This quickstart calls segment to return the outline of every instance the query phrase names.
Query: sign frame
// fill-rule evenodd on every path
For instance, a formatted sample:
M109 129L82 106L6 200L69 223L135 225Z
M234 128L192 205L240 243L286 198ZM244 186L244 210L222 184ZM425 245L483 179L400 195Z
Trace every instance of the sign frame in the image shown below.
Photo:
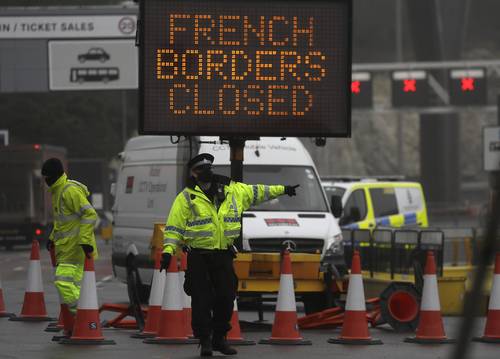
M487 138L488 132L496 132L497 134L499 146L500 146L500 126L485 126L482 131L483 135L482 137L483 157L483 169L490 172L493 171L495 172L500 171L500 149L496 156L489 148L489 142ZM496 165L492 165L490 162L496 162ZM489 155L495 158L488 158Z
M99 81L81 88L62 85L56 85L54 82L55 74L53 73L54 55L54 47L67 45L80 46L89 45L85 47L98 47L102 49L101 47L106 45L113 46L120 44L125 47L128 43L135 51L134 40L130 38L116 39L86 38L84 39L76 39L72 41L64 39L51 40L47 41L47 61L48 69L47 73L48 79L48 92L67 91L104 91L113 90L117 91L128 90L134 90L138 88L138 73L134 72L129 80L130 84L113 84L112 82L107 85L101 85ZM105 66L105 62L95 61L99 66L92 69L110 68L117 69L119 77L123 66L112 65ZM135 62L135 68L137 68L138 62L138 54L136 50L136 59L130 61ZM86 61L78 66L88 67L90 65L84 65L90 62ZM71 71L79 69L77 68L69 70Z
M0 40L45 39L53 40L56 39L76 39L97 38L108 39L112 38L123 39L134 38L137 27L137 22L138 18L136 14L97 14L91 15L87 14L79 15L66 14L18 15L0 15L0 25L8 29L7 31L0 31ZM110 27L116 23L117 28ZM35 31L38 27L41 32ZM26 31L22 29L26 26Z
M0 147L4 146L8 146L9 144L9 130L7 129L0 129L0 139L3 139L3 143L1 140L0 143Z
M144 101L145 71L145 55L146 51L145 40L145 14L145 2L148 0L140 0L139 9L139 17L137 25L138 33L139 58L139 122L138 131L140 135L159 135L182 136L217 136L229 138L236 137L240 138L245 137L312 137L347 138L351 137L352 129L352 102L351 98L352 54L353 0L314 0L318 3L341 3L346 5L347 9L347 17L346 21L347 25L346 44L347 48L345 57L346 67L344 90L346 95L345 106L345 117L346 126L345 131L333 134L327 134L319 132L315 133L309 133L301 135L299 132L292 132L288 129L282 133L276 130L272 133L266 134L255 131L246 131L238 134L234 131L212 130L174 131L167 131L145 130L145 105ZM221 2L233 3L237 0L217 0ZM302 2L306 4L307 0L291 0L292 2L297 3ZM269 3L269 1L263 0L254 0L255 3L264 2Z

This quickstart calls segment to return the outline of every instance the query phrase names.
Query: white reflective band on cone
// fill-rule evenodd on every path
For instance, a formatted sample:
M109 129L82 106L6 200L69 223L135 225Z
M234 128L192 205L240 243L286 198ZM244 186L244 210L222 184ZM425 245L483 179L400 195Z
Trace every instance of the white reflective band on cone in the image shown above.
M162 310L183 310L182 306L180 288L180 281L179 276L177 271L172 273L167 273L163 301L162 306Z
M291 311L296 312L296 306L294 290L293 278L293 274L281 274L280 281L279 294L277 303L276 307L276 311Z
M28 280L26 290L26 292L43 292L43 286L41 269L40 262L39 260L30 260L30 262L28 272Z
M365 303L363 282L361 274L352 274L349 276L348 295L347 293L346 305L345 310L356 311L365 311L366 309Z
M149 301L149 306L161 306L163 301L163 296L166 276L157 269L155 269L153 274L153 278L150 296Z
M424 311L441 311L440 306L437 281L436 275L424 275L424 284L422 297L421 310Z
M84 271L83 279L80 291L80 297L78 301L78 309L94 310L98 309L98 305L96 287L95 272L91 271Z
M491 293L489 304L489 310L500 310L500 275L496 274L497 275L494 275Z

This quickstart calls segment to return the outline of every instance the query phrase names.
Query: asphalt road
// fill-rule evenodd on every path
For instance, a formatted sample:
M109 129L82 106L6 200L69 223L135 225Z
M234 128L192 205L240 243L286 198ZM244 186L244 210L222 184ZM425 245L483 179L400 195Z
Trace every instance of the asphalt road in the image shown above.
M129 330L104 329L104 337L117 341L115 346L64 346L51 341L52 333L43 332L48 323L35 323L13 322L0 318L0 359L101 359L115 358L126 359L149 358L198 358L198 349L196 345L178 346L152 345L144 344L138 339L133 339L129 336L136 331ZM404 343L406 335L394 333L387 327L370 329L373 336L382 340L385 345L371 346L346 346L327 344L328 338L338 335L341 330L311 330L302 332L303 337L312 340L313 346L274 346L262 345L239 347L239 358L271 357L276 358L337 358L404 359L449 358L451 345L420 345ZM29 256L29 248L20 248L10 252L0 251L0 267L7 310L17 313L21 310ZM111 276L110 255L110 246L100 242L101 259L96 264L96 275L98 283L98 294L100 303L109 302L122 302L126 300L126 289L124 284L114 281ZM58 316L58 305L56 291L51 283L52 271L47 253L42 251L42 267L44 282L46 304L50 315ZM469 358L491 359L500 357L500 345L472 343ZM246 339L258 340L270 336L268 329L254 330L243 333ZM445 318L445 325L448 335L452 338L459 325L460 318ZM248 321L257 320L257 315L252 312L240 312L240 319ZM481 334L485 318L480 318L474 331L476 335ZM266 312L265 319L272 323L272 312ZM105 314L101 319L110 318L109 314Z

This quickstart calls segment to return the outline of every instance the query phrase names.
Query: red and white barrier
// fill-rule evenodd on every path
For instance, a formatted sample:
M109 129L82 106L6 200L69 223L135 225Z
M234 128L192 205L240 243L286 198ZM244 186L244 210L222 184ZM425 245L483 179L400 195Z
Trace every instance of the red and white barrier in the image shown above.
M172 257L166 276L165 288L160 317L160 324L158 334L155 338L146 338L143 343L154 344L195 344L199 341L195 339L191 339L186 335L182 296L181 293L177 259L176 257Z
M155 264L149 300L148 312L144 329L141 333L134 334L130 337L137 338L149 338L157 336L159 328L160 322L161 309L163 298L166 278L165 274L160 272L161 260L162 253L160 248L155 252Z
M14 316L14 314L12 313L7 312L6 310L3 293L2 282L0 277L0 318L10 318Z
M311 341L302 339L298 330L295 296L291 260L289 252L285 249L282 259L279 290L274 321L270 339L264 339L259 341L260 344L293 345L311 345Z
M478 338L474 338L475 341L479 341L487 343L493 343L500 344L500 252L496 254L495 264L492 287L489 302L488 310L487 319L483 336Z
M115 344L114 340L107 340L103 337L99 317L99 309L97 297L96 283L94 267L94 262L92 258L86 258L85 261L83 278L81 286L80 297L78 301L77 311L71 338L64 338L59 341L60 344L87 345L100 345Z
M53 319L48 316L45 305L43 284L40 260L40 253L39 242L33 239L32 244L28 274L27 285L24 297L24 300L21 314L17 317L10 318L11 321L52 321Z
M253 341L244 339L241 334L241 329L239 323L238 307L237 303L237 299L234 300L233 312L231 320L231 329L227 335L227 340L228 344L233 345L254 345L257 344Z
M349 283L343 324L341 334L339 338L332 338L328 340L329 343L336 344L372 345L378 344L382 344L382 340L374 339L370 336L366 314L366 310L365 299L359 252L356 250L353 255L351 267L351 272L349 276Z
M439 296L435 262L433 252L428 250L427 255L426 264L424 274L424 284L420 310L420 317L415 337L407 338L406 337L405 342L424 344L442 344L455 342L455 340L447 338L444 328L442 319Z

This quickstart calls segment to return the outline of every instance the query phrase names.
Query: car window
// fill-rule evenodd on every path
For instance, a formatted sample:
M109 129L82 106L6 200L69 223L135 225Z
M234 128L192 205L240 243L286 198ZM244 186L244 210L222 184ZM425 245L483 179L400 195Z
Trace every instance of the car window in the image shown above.
M344 207L342 221L341 219L342 225L344 225L364 220L366 218L367 212L366 201L365 194L363 189L359 189L353 191L349 196ZM360 215L353 216L353 212L356 212Z
M375 217L381 217L393 215L398 213L398 209L396 196L394 188L373 188L369 190L371 196L374 212Z

